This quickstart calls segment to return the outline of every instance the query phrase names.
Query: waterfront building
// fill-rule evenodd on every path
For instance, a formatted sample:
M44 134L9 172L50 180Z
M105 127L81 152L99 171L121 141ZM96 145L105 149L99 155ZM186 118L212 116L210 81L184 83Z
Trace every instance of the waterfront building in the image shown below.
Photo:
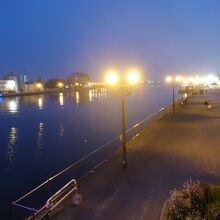
M76 72L78 73L73 73L69 76L67 80L69 88L70 87L84 87L88 86L88 85L90 82L90 78L88 74L80 72Z
M17 81L13 79L8 79L10 80L0 80L0 93L5 94L11 93L15 93L18 92L18 85Z
M23 84L21 89L23 92L31 93L38 92L43 92L44 90L44 85L42 81L36 81L34 82L28 82Z
M27 83L28 82L27 77L27 75L25 74L19 74L19 83Z
M17 75L13 72L11 72L9 73L4 76L3 75L3 80L0 80L1 81L0 84L0 92L3 93L14 93L19 92L18 79Z
M53 89L59 88L63 88L65 84L65 80L63 79L49 79L47 83L46 84L46 88Z
M27 77L27 75L25 74L19 74L18 77L18 85L20 92L23 92L24 86L25 88L25 83L27 83L28 82Z

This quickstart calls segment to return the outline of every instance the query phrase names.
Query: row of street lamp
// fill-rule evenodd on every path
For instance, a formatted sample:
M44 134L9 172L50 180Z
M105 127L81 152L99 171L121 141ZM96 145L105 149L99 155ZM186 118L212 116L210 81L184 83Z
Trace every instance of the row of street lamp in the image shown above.
M172 93L173 103L172 101L173 109L173 114L175 114L175 86L180 85L188 86L192 86L197 85L195 86L201 85L205 85L209 84L214 81L218 79L212 75L207 75L209 76L201 77L197 76L193 77L187 77L189 78L178 76L167 76L165 79L165 80L168 84L172 86Z
M138 84L140 81L140 73L136 70L132 70L127 72L126 77L122 75L115 71L109 71L106 76L106 82L112 89L115 95L119 96L121 97L122 125L122 134L121 138L122 142L122 148L123 156L122 160L123 168L127 168L126 146L126 137L125 116L125 97L131 94L133 90ZM213 76L201 77L195 76L197 77L190 77L186 78L179 76L168 76L164 79L168 84L172 86L173 109L173 114L175 114L175 86L180 85L196 85L205 84L213 79Z
M183 85L209 85L213 83L219 83L219 78L211 74L208 75L204 76L191 76L187 77L177 76L175 77L171 76L167 76L165 79L167 83L181 83Z

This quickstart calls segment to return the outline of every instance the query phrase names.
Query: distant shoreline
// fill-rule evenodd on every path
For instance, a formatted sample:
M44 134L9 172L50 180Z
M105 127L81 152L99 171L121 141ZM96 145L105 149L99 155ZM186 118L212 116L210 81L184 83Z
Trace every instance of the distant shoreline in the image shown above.
M0 97L5 98L9 97L24 96L35 95L42 94L55 93L60 92L64 92L68 90L54 90L50 91L46 90L47 91L32 92L24 92L9 94L2 94Z
M95 89L93 88L72 88L70 89L48 89L43 91L33 92L22 92L10 94L0 94L0 97L3 98L13 97L22 96L38 95L42 94L57 93L63 92L78 91L91 89Z

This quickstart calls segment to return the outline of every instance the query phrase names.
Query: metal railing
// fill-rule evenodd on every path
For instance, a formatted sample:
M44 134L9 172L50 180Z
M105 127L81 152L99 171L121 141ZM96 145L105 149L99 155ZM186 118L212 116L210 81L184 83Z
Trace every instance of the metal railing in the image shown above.
M22 219L28 219L41 209L45 204L48 199L55 193L65 185L73 179L75 179L78 181L84 177L94 169L101 164L108 158L112 156L121 145L120 136L117 137L101 146L71 165L66 168L60 172L49 178L44 182L35 188L12 203L13 209L13 218L17 220ZM126 131L128 141L138 136L142 130L148 126L151 122L156 120L166 113L167 108L161 108L161 109L150 115L143 120Z

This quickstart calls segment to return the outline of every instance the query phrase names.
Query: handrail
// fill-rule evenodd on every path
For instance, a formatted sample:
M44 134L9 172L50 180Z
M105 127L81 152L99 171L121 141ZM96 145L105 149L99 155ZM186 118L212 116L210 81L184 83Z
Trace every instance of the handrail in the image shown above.
M50 205L52 200L64 190L68 187L72 185L73 187L73 189L77 190L77 184L75 179L73 179L69 182L54 194L47 200L46 205L47 206L49 206Z
M30 211L37 212L38 210L37 209L28 207L23 205L17 204L13 202L13 205L26 209Z
M113 142L119 138L119 136L117 136L117 137L109 141L98 148L82 158L76 162L75 162L71 165L66 168L53 176L49 178L44 182L26 194L15 201L14 200L13 204L16 204L20 201L25 198L29 195L36 191L38 189L50 182L52 180L69 170L75 166L79 164L83 161L85 160L94 154L98 151L105 147L107 145Z

